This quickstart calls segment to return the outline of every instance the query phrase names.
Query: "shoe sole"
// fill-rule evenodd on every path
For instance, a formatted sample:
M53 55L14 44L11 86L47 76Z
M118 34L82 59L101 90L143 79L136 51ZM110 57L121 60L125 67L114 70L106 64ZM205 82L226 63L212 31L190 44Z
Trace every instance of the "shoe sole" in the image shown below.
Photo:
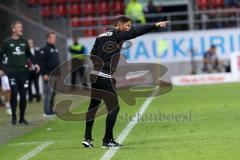
M86 142L82 142L83 146L86 148L92 148L94 146L88 145L90 144Z
M121 147L123 146L103 146L101 147L105 149L110 148L114 148Z
M57 116L55 115L49 115L43 114L43 117L46 118L55 118Z

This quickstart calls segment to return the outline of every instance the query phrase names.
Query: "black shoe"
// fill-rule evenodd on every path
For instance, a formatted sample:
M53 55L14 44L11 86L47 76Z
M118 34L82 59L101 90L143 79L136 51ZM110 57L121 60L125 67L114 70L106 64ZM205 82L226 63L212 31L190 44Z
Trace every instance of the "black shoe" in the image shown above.
M32 97L28 99L29 103L32 103L33 99Z
M94 140L90 139L84 139L83 143L82 141L83 146L87 148L91 148L94 147L92 141Z
M36 97L36 102L40 102L41 101L41 97L42 96L38 95Z
M16 125L17 121L16 123L16 119L12 119L11 122L12 125Z
M20 122L19 120L19 125L28 125L29 123L25 120L21 120Z
M103 143L102 148L116 147L120 147L124 145L120 144L114 140L112 138L112 140L105 142L104 140Z

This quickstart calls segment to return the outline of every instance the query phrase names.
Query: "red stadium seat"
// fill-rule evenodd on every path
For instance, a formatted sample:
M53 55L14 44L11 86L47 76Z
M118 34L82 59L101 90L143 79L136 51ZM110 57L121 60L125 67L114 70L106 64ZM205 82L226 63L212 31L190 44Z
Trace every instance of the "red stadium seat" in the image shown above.
M77 27L81 26L79 19L76 17L72 18L71 17L70 24L72 27Z
M100 27L98 30L98 34L104 33L104 32L108 31L108 27Z
M94 3L85 3L84 10L84 14L87 15L92 15L96 12L95 9Z
M97 2L96 6L98 13L98 14L102 15L103 14L109 14L110 10L110 3L105 1L102 1L98 3Z
M52 7L50 6L43 6L41 10L41 15L44 17L48 17L52 16Z
M197 0L197 5L198 9L203 10L209 9L208 8L209 4L208 0Z
M119 13L123 13L124 11L124 1L114 1L113 4L112 9L113 7L113 12L114 14Z
M50 5L54 2L51 0L39 0L39 3L43 5Z
M101 17L99 21L99 24L102 25L110 25L111 24L111 20L105 15L101 16Z
M70 15L72 16L76 15L80 15L81 13L81 5L77 4L71 4L70 7Z
M212 8L224 8L224 0L211 0L211 4Z
M96 30L92 29L88 29L84 31L84 36L87 37L96 36Z
M61 4L59 5L57 5L55 9L55 15L58 16L66 16L67 14L67 5Z
M96 25L96 21L94 20L92 16L88 16L88 17L85 18L87 19L81 19L80 22L81 20L81 25L84 26L95 26Z

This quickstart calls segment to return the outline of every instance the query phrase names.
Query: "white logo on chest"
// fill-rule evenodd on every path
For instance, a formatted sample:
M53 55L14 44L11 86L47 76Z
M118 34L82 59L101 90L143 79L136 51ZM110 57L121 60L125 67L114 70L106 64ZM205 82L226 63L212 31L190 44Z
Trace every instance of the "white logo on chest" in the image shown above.
M20 47L18 46L16 47L15 48L15 52L12 52L13 55L20 55L25 53L23 52L22 52Z
M20 47L17 47L15 48L16 52L20 52L21 51Z

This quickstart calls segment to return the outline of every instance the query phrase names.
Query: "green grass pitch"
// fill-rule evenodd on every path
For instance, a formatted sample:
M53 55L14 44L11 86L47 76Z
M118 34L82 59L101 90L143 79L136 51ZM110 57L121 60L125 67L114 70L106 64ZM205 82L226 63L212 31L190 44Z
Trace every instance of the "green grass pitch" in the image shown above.
M143 116L124 141L124 146L118 150L116 154L111 158L114 160L141 160L152 159L175 160L239 160L240 156L239 152L240 140L240 83L230 84L205 86L187 87L176 87L169 93L154 99ZM83 122L68 122L57 119L50 121L26 134L9 141L0 146L0 160L16 160L25 155L39 145L35 143L22 145L18 143L37 142L55 142L30 159L32 160L99 160L106 150L101 148L101 141L104 133L105 125L105 116L97 119L94 125L93 135L95 147L90 149L83 148L81 144L85 127ZM146 99L138 99L136 106L132 107L128 106L122 101L120 103L121 108L115 128L115 138L124 129L129 122L130 118L137 112ZM89 102L84 102L85 109ZM82 109L76 108L77 111Z

